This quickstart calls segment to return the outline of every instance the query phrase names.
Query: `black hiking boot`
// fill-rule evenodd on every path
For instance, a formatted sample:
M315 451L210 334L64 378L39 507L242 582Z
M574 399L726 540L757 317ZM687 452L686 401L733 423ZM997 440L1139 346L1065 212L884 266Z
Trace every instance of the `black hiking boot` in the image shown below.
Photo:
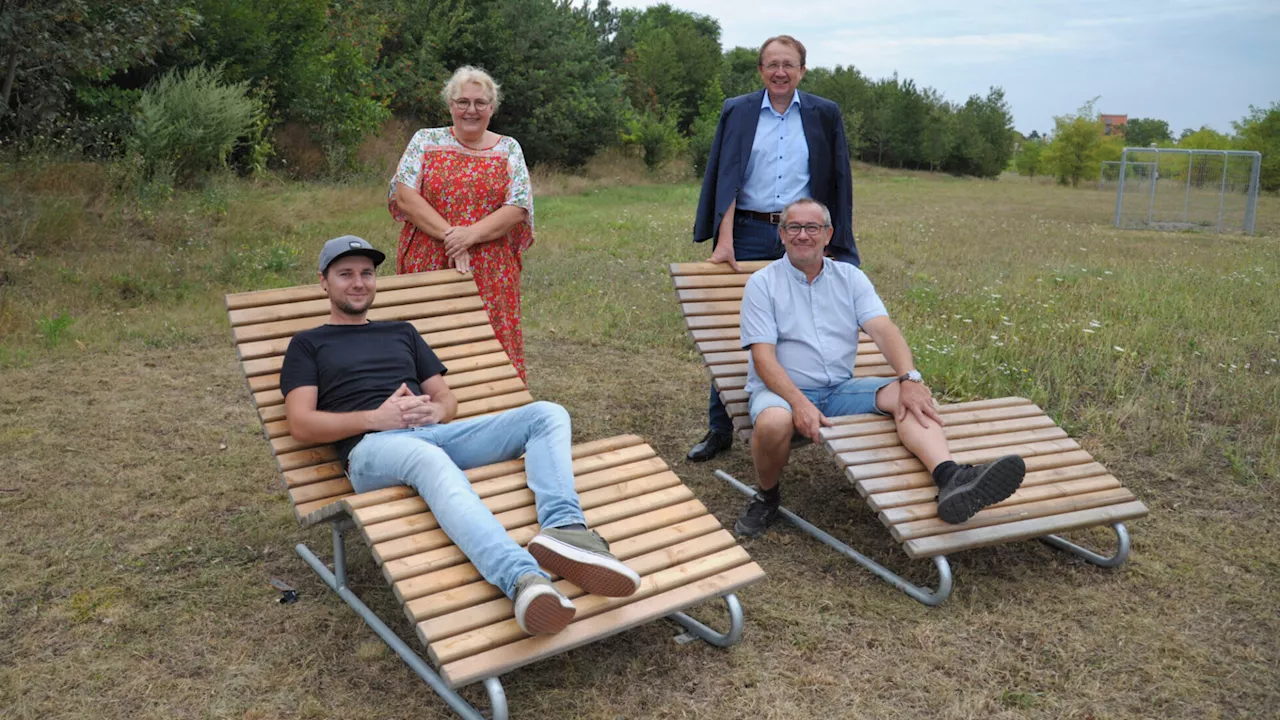
M753 538L761 536L777 518L779 514L779 503L769 501L757 493L749 502L746 508L735 523L734 530L739 536Z
M1017 490L1026 473L1024 460L1016 455L1008 455L982 465L958 465L944 486L938 490L938 516L945 522L955 524L965 522L983 508L1005 500Z
M733 445L733 433L722 432L711 430L688 452L687 457L692 462L704 462L711 459L720 453L727 450Z

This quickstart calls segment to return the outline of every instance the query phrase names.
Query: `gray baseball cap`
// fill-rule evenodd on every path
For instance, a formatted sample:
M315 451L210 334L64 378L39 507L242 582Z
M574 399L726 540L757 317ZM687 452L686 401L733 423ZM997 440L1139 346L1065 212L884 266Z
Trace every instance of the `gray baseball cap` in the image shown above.
M372 247L365 239L352 235L346 235L326 241L319 257L319 270L322 274L332 262L342 257L350 255L362 255L372 259L375 267L381 264L385 259L385 254Z

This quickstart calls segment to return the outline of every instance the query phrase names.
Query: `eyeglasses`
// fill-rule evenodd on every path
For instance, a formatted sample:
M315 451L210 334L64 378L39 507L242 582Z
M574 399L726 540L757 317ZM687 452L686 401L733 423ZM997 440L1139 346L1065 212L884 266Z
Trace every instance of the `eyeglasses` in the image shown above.
M478 112L483 112L487 110L491 107L491 102L484 99L477 99L473 101L466 98L456 98L451 101L453 106L460 110L466 111L473 108Z
M811 236L817 236L824 230L832 226L824 224L822 225L815 223L802 224L796 223L787 223L781 226L785 233L789 236L795 237L800 235L802 231Z
M782 63L773 62L763 66L764 69L772 73L777 71L780 69L789 72L797 70L800 66L788 62Z

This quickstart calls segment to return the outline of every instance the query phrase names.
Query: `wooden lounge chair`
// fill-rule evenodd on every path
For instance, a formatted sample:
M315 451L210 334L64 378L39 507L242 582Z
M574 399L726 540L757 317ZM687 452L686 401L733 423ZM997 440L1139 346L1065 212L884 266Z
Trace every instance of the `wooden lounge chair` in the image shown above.
M1100 566L1115 567L1125 562L1131 545L1123 521L1146 515L1148 509L1030 400L1014 397L940 406L950 447L958 462L981 463L1012 452L1025 457L1028 473L1020 490L1003 502L982 510L966 523L951 526L936 517L936 487L923 465L900 444L892 418L865 414L832 419L834 427L822 429L822 445L911 558L932 558L940 576L936 591L915 586L783 508L782 515L919 601L933 606L942 603L951 592L952 578L946 555L959 551L1036 537ZM751 430L746 391L747 353L739 344L739 312L743 290L750 275L768 262L743 262L739 273L724 265L704 263L675 263L670 269L686 323L740 438L749 443ZM1106 558L1057 536L1058 532L1109 524L1117 535L1118 549ZM891 377L894 373L870 338L862 334L853 375ZM750 496L755 491L720 470L716 474Z
M664 616L676 620L693 636L723 647L736 643L742 632L742 612L733 590L764 579L763 572L641 437L626 435L573 446L575 482L587 521L611 543L613 552L643 577L639 591L628 599L587 596L563 579L556 584L579 608L574 623L557 635L528 637L516 626L510 600L484 580L442 531L422 499L412 489L401 486L355 495L332 446L309 446L291 437L278 384L283 355L293 334L326 322L330 303L316 285L227 295L226 303L239 359L298 521L304 526L331 523L334 559L331 571L302 543L295 548L305 561L463 718L481 718L480 713L457 694L454 689L482 680L490 696L493 718L507 718L507 705L499 674ZM381 278L370 319L411 321L450 370L446 379L459 400L458 419L502 411L533 401L495 337L472 277L450 270ZM371 612L346 586L344 532L354 527L365 540L438 673ZM538 530L532 492L526 487L522 458L466 471L473 487L517 542L527 543ZM727 633L716 632L679 611L719 596L727 602L731 627Z

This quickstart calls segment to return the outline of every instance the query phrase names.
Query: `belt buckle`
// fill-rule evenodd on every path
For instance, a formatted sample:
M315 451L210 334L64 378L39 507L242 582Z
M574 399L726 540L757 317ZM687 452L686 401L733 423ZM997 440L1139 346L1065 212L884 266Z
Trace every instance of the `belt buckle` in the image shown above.
M770 223L776 226L781 224L781 218L782 214L779 210L779 212L773 212L767 213Z

